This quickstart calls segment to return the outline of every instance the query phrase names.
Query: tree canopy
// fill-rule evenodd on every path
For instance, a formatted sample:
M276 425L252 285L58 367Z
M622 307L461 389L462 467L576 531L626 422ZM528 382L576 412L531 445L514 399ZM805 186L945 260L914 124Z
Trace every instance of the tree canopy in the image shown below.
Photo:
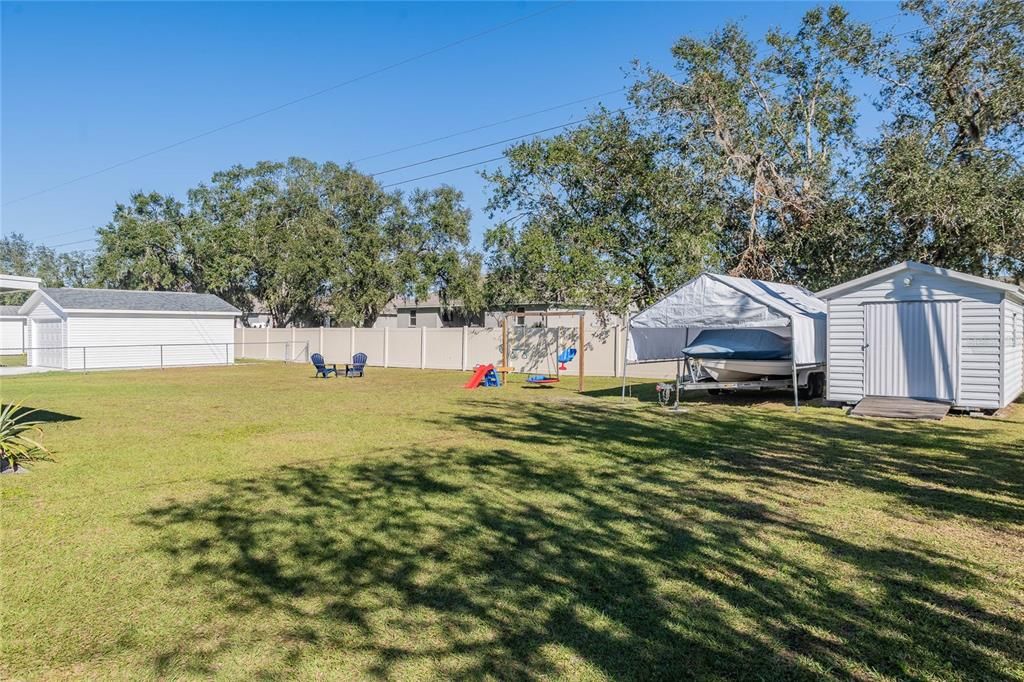
M508 304L537 300L587 304L619 313L630 303L650 304L666 288L719 264L711 248L718 209L686 165L670 159L672 152L658 135L647 132L623 114L600 113L591 119L588 124L554 137L517 144L506 152L510 168L487 175L493 189L490 210L515 214L489 230L484 240L488 255L487 293L491 301Z
M481 307L480 257L469 248L469 213L461 193L447 185L410 194L385 191L375 180L351 167L293 158L284 163L261 162L249 167L238 166L214 174L210 181L189 191L186 203L155 193L135 193L127 205L117 205L111 222L101 229L96 271L100 282L109 287L214 292L246 311L263 305L277 324L319 323L329 317L342 324L372 325L386 304L396 296L439 293L444 301L457 301L472 310Z

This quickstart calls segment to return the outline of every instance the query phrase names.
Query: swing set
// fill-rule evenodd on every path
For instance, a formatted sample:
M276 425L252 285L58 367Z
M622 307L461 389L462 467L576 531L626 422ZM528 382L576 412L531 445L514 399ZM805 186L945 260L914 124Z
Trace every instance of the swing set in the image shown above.
M579 349L578 354L579 358L578 391L583 393L584 385L585 349L586 345L585 330L585 311L527 312L520 311L515 313L507 313L502 320L502 367L496 369L502 374L503 385L508 373L513 370L509 366L509 317L514 315L518 318L535 317L542 317L547 329L547 317L577 317L579 327L578 343ZM577 355L577 348L567 347L557 352L555 358L557 362L554 367L554 371L544 374L535 374L528 376L526 380L529 385L540 386L554 384L560 382L560 371L567 369L566 363L573 361ZM560 334L560 328L556 328L556 351ZM547 355L549 363L553 355L548 351Z

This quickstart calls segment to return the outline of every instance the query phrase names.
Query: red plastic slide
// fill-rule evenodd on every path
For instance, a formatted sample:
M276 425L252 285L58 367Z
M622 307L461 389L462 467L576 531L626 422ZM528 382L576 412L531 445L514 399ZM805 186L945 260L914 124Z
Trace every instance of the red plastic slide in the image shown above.
M478 365L475 370L471 378L464 386L464 388L471 389L478 387L482 382L487 372L495 368L493 364L488 364L486 365Z

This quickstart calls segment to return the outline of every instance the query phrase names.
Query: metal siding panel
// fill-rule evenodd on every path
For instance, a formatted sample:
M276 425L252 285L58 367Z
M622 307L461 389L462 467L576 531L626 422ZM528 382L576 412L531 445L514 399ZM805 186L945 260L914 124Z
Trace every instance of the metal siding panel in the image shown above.
M233 319L207 316L71 315L68 322L69 369L90 369L135 367L173 366L229 363L234 361L234 334ZM82 346L86 347L84 358L81 350ZM161 343L164 347L161 359Z

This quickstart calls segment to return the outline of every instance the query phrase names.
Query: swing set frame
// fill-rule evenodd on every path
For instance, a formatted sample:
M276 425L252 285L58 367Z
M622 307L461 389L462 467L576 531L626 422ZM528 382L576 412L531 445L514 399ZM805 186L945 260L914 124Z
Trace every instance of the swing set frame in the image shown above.
M547 318L554 317L578 317L578 345L577 356L579 372L578 379L578 392L583 393L585 384L585 356L586 348L585 311L523 311L506 313L502 318L502 367L506 369L509 365L508 353L509 345L509 326L508 321L510 317L524 318L529 317L541 317L545 322L547 328ZM502 383L504 386L508 371L502 371Z

